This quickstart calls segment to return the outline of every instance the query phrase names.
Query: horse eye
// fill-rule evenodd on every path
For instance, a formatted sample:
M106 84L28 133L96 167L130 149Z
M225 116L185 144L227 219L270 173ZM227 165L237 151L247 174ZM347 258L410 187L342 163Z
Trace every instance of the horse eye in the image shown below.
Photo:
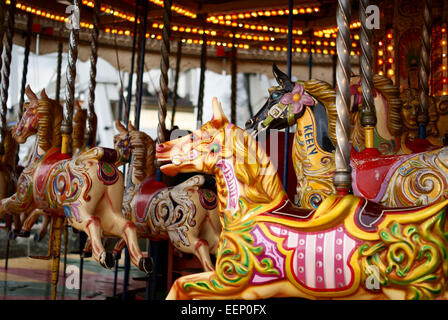
M277 92L273 92L275 93L272 93L271 97L273 98L271 99L276 99L281 95Z

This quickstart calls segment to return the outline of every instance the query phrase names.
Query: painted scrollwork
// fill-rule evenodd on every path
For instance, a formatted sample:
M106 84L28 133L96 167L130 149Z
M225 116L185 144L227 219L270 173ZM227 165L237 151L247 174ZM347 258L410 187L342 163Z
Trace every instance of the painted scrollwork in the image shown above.
M376 267L379 272L379 281L381 285L393 287L406 290L406 299L433 299L443 294L446 286L445 276L448 271L448 257L446 253L446 248L448 244L447 237L445 211L429 219L418 225L414 224L404 225L395 222L389 227L380 231L381 240L371 245L365 244L359 248L363 270L372 270L371 266Z

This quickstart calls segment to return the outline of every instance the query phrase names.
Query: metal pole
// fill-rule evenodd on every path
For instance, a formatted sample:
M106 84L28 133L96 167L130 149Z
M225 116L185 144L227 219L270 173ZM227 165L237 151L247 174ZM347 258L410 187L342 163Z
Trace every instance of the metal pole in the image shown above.
M168 76L170 48L170 41L172 12L171 8L172 4L172 0L164 0L164 26L162 32L161 58L160 65L161 75L159 80L160 90L158 105L158 143L163 143L166 139L166 125L165 125L167 109L167 101L169 90L168 85L169 81ZM147 293L146 300L155 299L155 294L157 282L156 275L157 269L158 243L152 244L153 250L150 250L147 254L152 253L152 257L154 262L154 268L151 277L151 283L147 279ZM156 178L157 181L162 181L162 175L160 169L157 167ZM178 59L176 67L177 71L176 79L179 75L180 52L178 47ZM177 79L176 82L176 89L174 93L176 96L177 92ZM151 244L149 246L151 249Z
M166 119L167 107L167 100L169 92L168 83L169 58L170 50L170 44L171 22L172 14L171 10L172 0L164 0L164 26L162 32L161 58L160 65L161 75L159 81L160 88L160 92L158 96L158 132L158 142L161 143L165 142L166 127L165 123Z
M348 193L351 186L350 148L349 140L350 132L350 123L349 110L351 94L350 93L350 69L351 71L350 56L351 44L350 33L351 7L350 0L338 0L338 6L336 18L337 20L338 34L336 43L337 47L337 58L338 56L336 75L337 80L336 95L336 105L338 116L336 127L337 142L335 157L336 168L333 180L336 189L339 193L344 195Z
M96 146L96 119L94 103L95 101L96 76L97 70L97 50L99 31L99 16L101 4L101 0L96 0L94 5L93 24L93 28L91 34L91 45L90 68L89 98L88 105L88 111L87 132L88 138L87 142L87 146Z
M22 79L19 106L18 115L18 119L22 119L24 100L25 90L27 77L28 65L30 48L32 29L32 23L33 19L31 13L28 13L27 18L27 30L25 42L24 58L23 67Z
M73 129L72 127L74 106L74 102L76 71L76 64L78 53L79 31L80 7L80 0L74 0L74 12L72 15L71 27L69 39L68 62L66 73L67 81L65 89L65 108L63 108L63 119L60 131L62 134L62 144L61 153L65 154L69 153L68 147L69 145L69 140Z
M235 38L231 38L233 39L233 43L231 51L231 122L235 124L236 124L236 107L237 85L237 50L236 45Z
M142 24L140 34L140 42L139 63L138 68L137 99L137 103L135 113L135 118L134 125L137 130L139 130L141 107L142 99L142 95L144 64L145 56L146 34L147 25L148 5L148 1L143 1L142 14ZM130 258L128 249L126 246L125 251L125 259L124 280L123 287L122 300L125 300L127 293L126 294L129 279L130 263ZM128 175L129 179L128 180L130 183L131 170L129 170Z
M11 231L12 220L12 216L6 216L5 218L5 222L7 227L6 229L7 235L6 242L5 263L5 270L9 269L8 268L9 254L10 243L9 234ZM3 42L5 27L4 29L5 11L5 5L2 1L0 4L0 55L2 54L3 50ZM2 66L2 60L0 57L0 70ZM0 149L4 148L0 145Z
M62 53L63 49L62 38L62 28L59 29L58 42L58 47L57 66L57 71L56 88L55 99L59 104L60 102L60 91L61 81L62 61Z
M429 86L430 64L431 42L431 21L432 17L430 8L432 3L432 0L424 0L423 22L421 34L422 32L422 44L420 54L419 83L419 89L420 91L419 96L420 106L417 118L417 121L419 125L419 139L426 139L426 127L429 121L428 109L429 107Z
M174 86L172 111L171 124L171 128L175 127L174 126L174 123L175 115L177 104L177 100L178 84L180 72L180 65L182 53L182 42L181 38L178 42L177 48L176 61L176 72Z
M205 31L202 35L201 57L200 58L200 79L199 90L198 101L197 106L198 104L197 123L198 121L197 127L201 126L203 121L202 117L203 111L203 100L204 94L205 78L207 51L206 35ZM205 27L205 22L204 25Z
M131 64L129 73L128 86L128 90L126 108L126 117L129 121L130 108L132 99L132 89L134 69L135 56L136 46L137 30L139 13L139 5L140 1L138 0L136 2L135 11L134 32L133 34L132 47ZM129 253L126 247L125 252L125 268L123 288L122 299L125 300L126 296L125 292L127 289L129 273L130 264ZM116 295L117 282L118 276L118 269L119 259L116 259L114 274L114 295ZM123 176L126 176L126 164L123 167ZM128 121L126 121L126 127L128 127ZM128 274L126 274L126 270L128 270Z
M369 5L370 0L359 0L359 15L361 23L360 43L361 47L361 80L363 99L362 109L360 115L360 121L365 131L365 144L366 148L374 148L374 129L377 122L373 94L373 90L374 86L373 81L372 60L373 60L371 41L372 37L372 30L366 27L366 9Z
M11 62L11 56L13 41L14 32L15 12L16 5L15 0L11 0L8 10L7 22L6 41L5 51L3 55L3 60L1 72L1 121L0 144L0 154L4 154L4 141L5 135L7 128L7 105L8 95L9 81Z
M292 41L293 19L293 6L294 0L289 0L289 5L288 28L288 42L287 47L288 45L287 58L287 75L291 80L292 74ZM290 130L288 125L285 129L284 146L284 152L283 157L284 155L283 164L284 164L283 171L283 187L285 191L287 191L288 183L288 171L289 149L289 136Z
M131 63L130 72L128 82L128 90L127 101L126 106L127 108L126 113L128 118L129 116L132 98L132 89L133 81L134 67L135 57L136 45L137 31L139 12L139 5L140 1L138 0L136 2L135 12L134 31L134 32L132 44L132 48Z
M248 102L249 115L252 119L253 116L253 109L251 101L251 94L250 81L250 77L251 75L247 73L244 74L245 82L245 84L248 100L247 104Z

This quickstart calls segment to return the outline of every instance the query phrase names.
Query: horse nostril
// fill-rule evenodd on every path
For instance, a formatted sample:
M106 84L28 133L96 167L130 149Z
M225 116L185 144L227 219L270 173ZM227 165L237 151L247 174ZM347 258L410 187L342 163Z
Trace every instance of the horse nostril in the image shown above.
M163 144L159 144L158 146L157 144L156 151L158 152L162 152L164 149L164 145Z

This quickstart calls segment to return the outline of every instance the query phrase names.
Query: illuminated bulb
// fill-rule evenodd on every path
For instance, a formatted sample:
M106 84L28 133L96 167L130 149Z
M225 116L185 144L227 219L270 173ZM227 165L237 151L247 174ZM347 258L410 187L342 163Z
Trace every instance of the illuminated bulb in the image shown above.
M389 69L388 71L388 75L391 76L395 75L394 74L394 70L393 69Z

